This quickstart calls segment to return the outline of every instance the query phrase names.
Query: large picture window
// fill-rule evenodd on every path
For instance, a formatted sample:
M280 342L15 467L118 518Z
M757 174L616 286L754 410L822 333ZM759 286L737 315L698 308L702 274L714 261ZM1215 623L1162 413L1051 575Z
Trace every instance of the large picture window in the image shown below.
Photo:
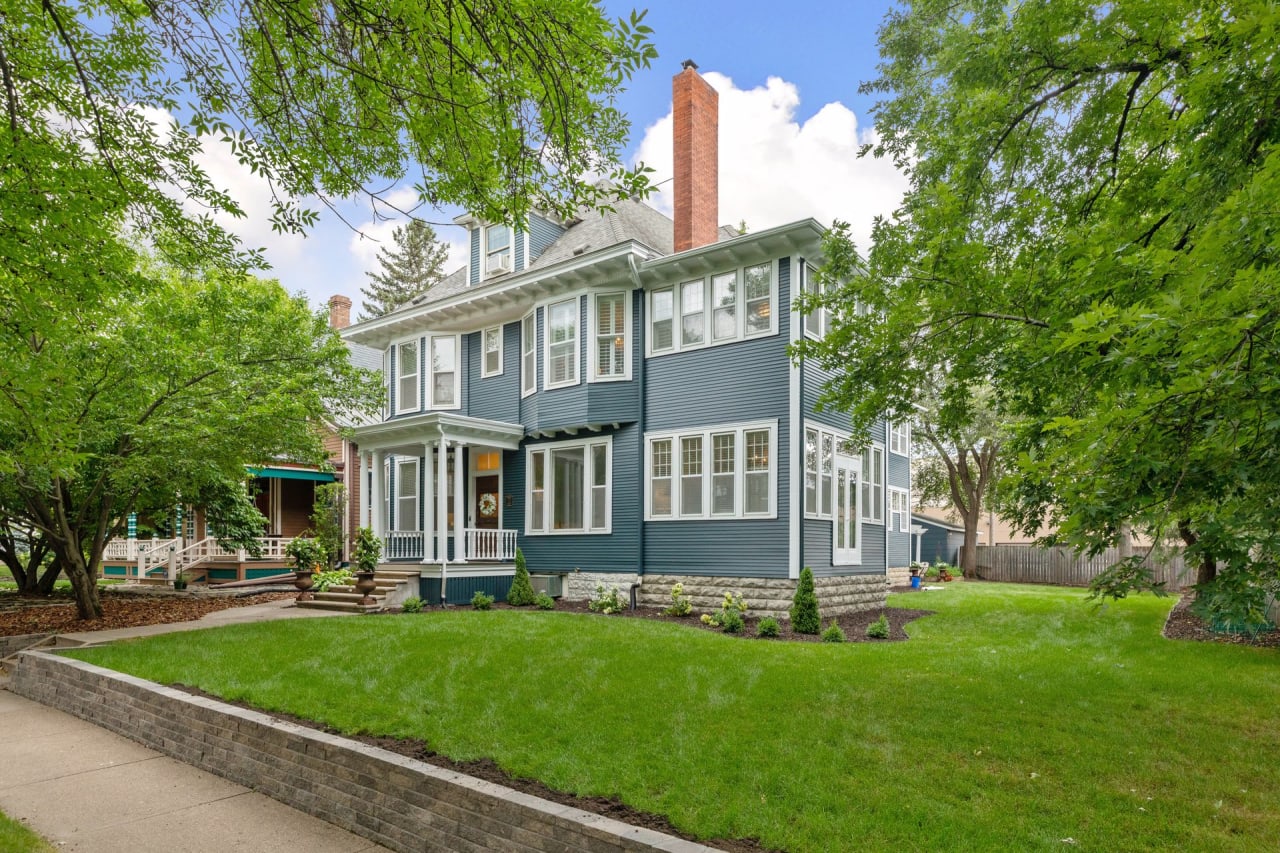
M419 386L420 368L419 343L417 339L399 344L396 351L396 368L397 372L396 395L396 413L418 411L420 407Z
M776 517L777 471L776 462L776 420L646 436L646 519L661 519Z
M885 486L884 475L884 451L882 447L875 445L863 449L862 458L861 485L862 489L862 518L866 521L882 524L884 520Z
M649 355L693 349L776 333L777 288L773 262L767 262L684 282L677 287L652 291L649 296L649 314L650 330L648 349Z
M530 447L526 452L529 473L527 495L528 514L526 533L533 534L606 533L610 530L611 509L611 438L579 442L561 442Z
M570 300L550 305L547 309L547 351L545 388L553 388L576 384L578 380L578 347L579 301L576 297Z

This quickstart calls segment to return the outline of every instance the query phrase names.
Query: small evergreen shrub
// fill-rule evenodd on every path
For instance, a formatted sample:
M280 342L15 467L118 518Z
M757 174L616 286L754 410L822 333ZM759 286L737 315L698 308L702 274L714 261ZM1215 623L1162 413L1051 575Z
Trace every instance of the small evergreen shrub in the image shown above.
M888 639L890 635L890 627L886 615L882 613L876 621L868 625L866 629L866 635L868 638L881 639Z
M779 636L780 632L780 626L777 620L771 617L766 617L761 619L757 626L757 636L764 638L775 638Z
M539 610L553 610L555 607L555 600L549 595L545 593L540 593L535 598L534 603Z
M507 603L513 606L528 606L534 604L536 596L532 586L524 556L521 549L517 548L515 558L515 572L511 586L506 597Z
M402 611L406 613L419 613L423 610L424 602L420 597L414 596L405 600L402 604Z
M713 614L704 614L701 618L703 624L719 628L727 633L740 633L745 627L744 615L749 610L741 596L726 591L723 599L720 610Z
M596 587L596 595L588 604L589 610L607 615L619 613L626 609L626 603L622 601L617 588L612 586L607 592L601 584Z
M821 629L817 598L811 569L807 566L802 569L790 613L792 627L797 633L808 634L817 634Z
M834 620L828 628L823 631L821 635L822 642L829 643L842 643L846 641L846 636L843 631Z
M489 610L494 602L495 598L486 594L481 590L477 590L471 601L473 608L477 610Z
M666 615L678 617L685 617L691 615L692 611L692 606L689 597L683 594L683 584L678 582L673 587L671 591L672 604L663 611Z

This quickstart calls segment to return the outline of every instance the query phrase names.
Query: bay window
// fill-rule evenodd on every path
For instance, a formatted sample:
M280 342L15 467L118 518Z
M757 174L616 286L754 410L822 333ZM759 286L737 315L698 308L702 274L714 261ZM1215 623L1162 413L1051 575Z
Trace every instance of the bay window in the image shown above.
M533 393L536 389L537 351L536 346L536 311L523 318L521 324L521 379L522 397Z
M527 534L608 533L610 528L611 508L611 438L587 441L573 441L533 446L527 449L529 480L527 492L528 517L526 528Z
M777 468L775 464L777 421L764 421L646 436L646 519L665 519L776 517Z
M547 346L545 387L549 389L574 384L578 382L578 347L579 301L577 297L566 301L553 304L547 308Z
M627 292L594 294L594 314L595 319L592 380L596 381L627 378L629 371L627 354L629 349L627 340L628 328Z
M397 375L395 408L397 413L419 410L419 378L420 374L419 341L417 339L399 344L396 349L396 369Z
M458 404L458 376L456 363L457 345L457 338L453 336L438 336L430 338L431 365L431 408L455 408Z

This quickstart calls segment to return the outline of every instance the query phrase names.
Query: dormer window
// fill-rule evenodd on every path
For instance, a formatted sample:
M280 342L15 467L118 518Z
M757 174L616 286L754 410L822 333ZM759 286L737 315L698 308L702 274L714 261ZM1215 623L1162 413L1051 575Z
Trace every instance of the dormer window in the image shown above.
M512 260L512 234L509 226L500 224L488 226L485 233L486 249L486 262L485 267L486 275L491 275L509 272L513 269Z

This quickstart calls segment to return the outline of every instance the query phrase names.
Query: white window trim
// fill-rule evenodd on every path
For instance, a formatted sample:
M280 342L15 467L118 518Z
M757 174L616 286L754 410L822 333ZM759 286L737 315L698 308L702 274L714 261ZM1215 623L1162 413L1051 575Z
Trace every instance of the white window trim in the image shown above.
M502 275L509 275L515 272L515 252L516 230L510 225L499 222L481 224L480 229L482 281ZM489 263L490 254L488 243L488 229L499 226L507 227L508 232L508 240L506 249L510 257L510 269L503 271L491 271Z
M910 507L909 492L906 488L887 486L886 489L888 508L886 520L886 530L890 532L903 533L908 533L910 526ZM901 495L904 505L904 509L901 513L900 525L896 527L892 523L894 496Z
M421 497L421 475L422 461L419 457L407 456L396 456L395 460L396 484L396 493L392 498L395 508L395 525L393 529L400 531L419 531L421 527L419 520L422 514ZM414 517L412 521L412 526L407 527L402 524L400 510L401 502L409 500L410 496L401 494L400 490L405 479L401 474L408 466L413 466L414 474L412 478L413 492Z
M591 333L588 343L588 382L610 382L629 381L632 377L632 340L633 336L632 291L624 289L620 291L615 290L591 292L588 307ZM624 303L623 335L624 339L624 371L622 375L598 376L598 339L599 335L597 301L598 297L621 295Z
M424 362L424 339L418 335L398 340L391 344L390 351L394 353L394 377L388 386L389 398L391 389L395 390L395 404L393 410L393 415L423 412L424 395L423 391L422 374ZM416 404L411 407L404 407L399 385L403 376L403 362L400 352L402 346L413 342L417 347L417 363L414 373L416 384Z
M576 439L527 445L525 449L525 536L606 535L611 534L612 524L613 462L612 435L589 439ZM579 448L584 450L583 518L588 527L583 529L555 530L551 528L554 502L554 474L550 455L552 450ZM604 528L591 528L591 498L594 478L592 448L601 445L606 447L605 524ZM544 465L543 530L532 529L532 460L535 452L545 452Z
M806 423L802 437L801 450L802 490L800 498L803 508L804 519L833 520L835 515L835 459L842 444L848 441L849 435L823 425ZM804 455L806 451L805 441L810 430L817 434L817 495L817 512L808 512L804 477L808 475L807 460ZM832 470L828 478L828 487L831 509L827 512L822 512L822 499L823 495L822 482L822 446L824 436L832 438Z
M537 387L538 348L537 343L538 313L536 308L521 318L520 333L521 338L520 347L521 360L520 365L521 387L521 395L522 399L536 393ZM532 319L532 340L526 340L525 333L525 323ZM526 358L532 354L532 371L526 369Z
M422 410L439 411L453 411L462 409L461 396L461 385L462 363L461 340L459 335L441 334L424 336L425 345L423 349L427 373L427 381L425 388L424 403L429 401L432 405ZM453 405L439 406L434 405L434 383L435 373L432 355L433 341L438 339L450 339L454 340Z
M864 540L862 506L861 494L862 490L861 474L862 464L862 455L849 456L836 452L833 461L833 491L838 493L833 495L833 506L831 540L832 566L862 565L862 553ZM855 548L845 548L846 554L837 554L836 540L839 522L837 508L839 497L839 472L842 467L851 473L854 479L854 485L852 490L854 505L853 510L854 533L857 544Z
M882 526L887 526L888 501L887 496L887 454L883 445L879 443L874 442L866 446L858 458L859 464L860 482L862 467L862 455L878 450L880 451L881 465L879 466L881 494L880 509L882 516L878 519L867 514L871 501L863 502L861 519L864 523ZM874 495L876 482L871 480L871 491Z
M504 329L502 325L482 329L480 337L480 348L481 374L482 378L502 376L504 368ZM487 337L492 332L496 332L498 344L497 354L498 358L498 366L495 371L487 372Z
M582 382L581 358L582 350L582 316L581 294L574 294L565 298L552 301L543 306L543 352L544 364L543 391L575 386ZM574 327L575 331L573 364L574 372L574 379L555 383L551 382L551 349L553 345L551 331L551 308L571 302L574 306Z
M802 316L801 324L804 336L815 340L824 338L830 330L831 324L831 312L826 307ZM816 270L806 262L801 262L800 267L800 274L799 291L804 292L810 289L808 285L812 284L812 292L820 294L826 290L816 278ZM809 319L816 315L818 319L818 328L816 332L809 328Z
M886 422L886 430L888 434L888 442L889 452L909 458L910 454L910 422ZM899 443L900 447L895 449L895 443Z
M779 260L772 260L758 264L747 264L740 267L720 270L701 277L704 290L703 308L704 318L703 342L684 346L682 342L683 316L682 288L686 284L700 279L688 279L646 291L645 357L654 357L724 345L778 334ZM770 268L769 329L762 331L746 333L746 268L766 265ZM735 313L736 331L734 336L714 340L714 313L712 279L730 272L735 274ZM658 350L653 349L653 313L652 300L655 293L668 291L672 294L672 346Z
M690 429L646 433L644 444L644 521L776 519L778 516L778 419L715 425ZM765 513L748 513L745 508L746 488L746 433L766 429L769 434L769 511ZM716 514L711 511L711 485L714 467L712 435L735 433L735 512L731 514ZM697 514L685 514L681 513L679 487L681 464L680 440L689 437L701 437L703 441L702 486L702 511ZM670 515L656 515L652 514L653 443L666 440L672 441L672 494Z

